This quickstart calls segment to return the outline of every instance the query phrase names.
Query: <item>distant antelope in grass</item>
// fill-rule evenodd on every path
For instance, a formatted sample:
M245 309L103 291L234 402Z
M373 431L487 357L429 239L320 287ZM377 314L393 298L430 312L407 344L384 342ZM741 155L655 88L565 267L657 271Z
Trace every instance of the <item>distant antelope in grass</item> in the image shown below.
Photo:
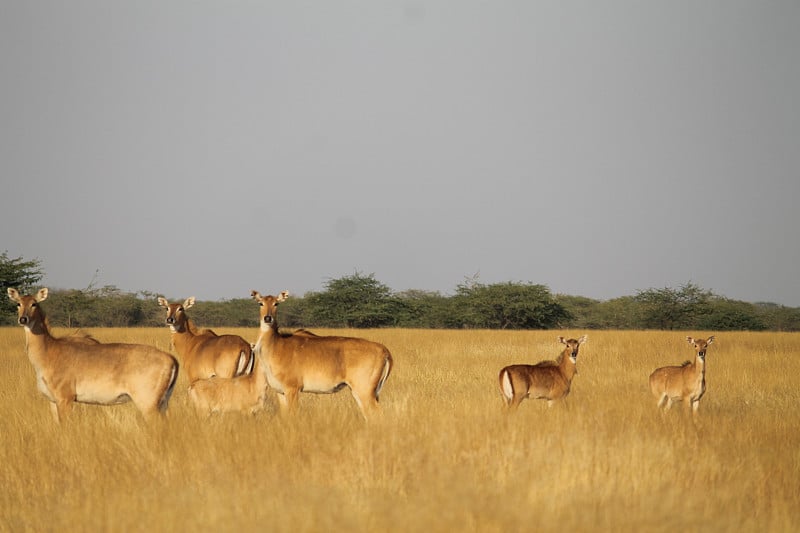
M172 332L172 341L190 383L198 379L203 379L215 376L229 378L250 373L254 363L251 345L239 336L233 335L218 335L209 329L198 330L185 312L195 304L195 297L190 297L182 303L169 303L164 297L158 297L158 304L166 309L166 323Z
M499 385L506 405L510 408L517 408L524 398L546 399L549 407L556 400L566 397L569 393L572 379L577 372L576 362L580 345L586 342L588 336L584 335L578 339L569 339L559 336L558 341L566 346L557 360L542 361L534 365L518 364L504 367L499 374Z
M87 337L69 337L55 338L50 334L46 317L40 305L48 297L48 288L43 288L34 296L21 296L16 289L8 288L8 297L18 305L18 323L25 328L27 354L35 370L38 390L51 402L51 412L57 423L68 415L74 402L105 405L112 405L132 401L146 417L166 410L178 373L178 363L173 356L154 347L144 345L115 343L105 344Z
M378 410L378 401L381 390L392 369L393 359L388 349L381 344L358 338L331 336L318 336L311 334L297 334L285 336L279 333L276 315L278 305L289 297L288 291L284 291L277 296L262 296L258 291L252 291L251 295L260 304L260 333L255 350L257 358L262 358L264 372L269 385L277 392L282 410L289 410L295 406L299 392L332 393L348 386L364 417Z
M658 408L670 409L674 401L687 401L687 409L690 408L695 415L699 407L699 402L705 391L705 358L708 346L714 342L714 335L705 340L686 336L687 341L694 347L696 354L694 362L686 361L680 366L670 366L658 368L650 375L649 380L651 391L658 400Z

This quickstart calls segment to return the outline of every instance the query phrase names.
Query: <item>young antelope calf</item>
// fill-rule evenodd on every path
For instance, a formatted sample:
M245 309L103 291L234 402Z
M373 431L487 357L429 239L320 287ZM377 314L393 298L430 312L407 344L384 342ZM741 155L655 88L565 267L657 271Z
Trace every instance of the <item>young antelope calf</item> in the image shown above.
M707 340L698 339L688 336L687 341L694 347L696 354L694 362L686 361L680 366L669 366L658 368L650 375L649 380L651 391L658 400L658 408L664 407L666 411L671 408L673 402L687 400L687 408L690 408L695 415L699 407L699 402L705 391L705 358L708 346L714 341L714 336L710 336Z
M202 416L214 413L239 412L246 412L253 414L263 409L266 402L267 388L266 377L262 369L262 363L260 358L256 356L252 373L246 375L228 378L218 376L194 381L188 388L188 393L198 415Z
M516 364L503 368L499 375L499 384L504 401L509 408L516 408L524 398L546 399L549 407L556 400L566 397L570 390L571 381L577 372L576 362L580 345L586 342L588 336L584 335L578 339L566 339L561 336L557 338L565 347L558 360L553 361L549 360L540 362L535 365Z

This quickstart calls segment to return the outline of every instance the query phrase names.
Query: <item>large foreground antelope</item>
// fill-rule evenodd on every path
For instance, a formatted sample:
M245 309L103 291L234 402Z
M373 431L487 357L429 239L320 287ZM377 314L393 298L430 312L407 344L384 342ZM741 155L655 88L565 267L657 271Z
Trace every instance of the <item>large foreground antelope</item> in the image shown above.
M56 338L50 334L46 317L40 305L48 296L48 288L43 288L34 296L21 296L16 289L8 288L8 297L18 304L18 323L25 328L27 354L35 370L38 389L51 402L51 411L57 423L68 415L74 402L105 405L121 404L131 400L146 417L166 410L178 373L178 363L172 355L150 346L134 344L104 344L87 337L70 337Z
M166 322L172 333L172 341L190 383L198 379L203 379L216 376L228 378L247 374L252 370L253 362L252 346L248 342L236 335L218 335L209 329L197 330L185 312L195 304L195 297L190 297L182 303L169 303L164 297L158 297L158 304L166 309Z
M687 341L694 347L696 354L694 362L686 361L680 366L669 366L658 368L650 375L649 380L651 391L658 400L658 407L664 407L666 411L671 408L673 401L687 401L687 408L690 408L695 415L699 407L699 402L705 391L705 358L708 346L714 341L714 335L705 340L686 336Z
M378 410L378 401L381 390L392 369L393 359L388 349L381 344L363 339L350 337L303 335L283 335L279 333L276 313L278 305L289 297L288 291L284 291L277 296L263 296L255 290L250 293L260 306L260 333L255 350L257 358L262 358L263 368L268 384L277 392L282 411L287 411L295 406L299 392L332 393L348 386L364 417Z
M577 372L576 362L580 345L587 340L588 336L584 335L578 339L569 339L559 336L558 341L566 346L558 359L554 361L550 360L540 362L534 365L518 364L504 367L499 374L499 384L504 401L509 408L516 408L524 398L546 399L549 407L556 400L566 397L570 390L571 381Z

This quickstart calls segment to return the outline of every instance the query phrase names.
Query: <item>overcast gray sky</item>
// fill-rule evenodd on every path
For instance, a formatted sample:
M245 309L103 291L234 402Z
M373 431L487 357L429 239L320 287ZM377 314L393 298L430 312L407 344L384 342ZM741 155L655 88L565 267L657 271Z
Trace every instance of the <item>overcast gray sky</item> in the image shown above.
M249 290L304 292L323 289L325 281L361 271L397 290L418 289L449 293L475 272L483 283L517 281L547 284L553 292L607 299L654 287L677 287L689 281L730 298L800 306L798 208L800 173L800 1L478 1L405 2L3 1L0 5L0 167L4 208L0 211L0 252L41 260L50 288L84 288L99 269L96 283L131 291L150 290L174 298L224 299L249 296Z

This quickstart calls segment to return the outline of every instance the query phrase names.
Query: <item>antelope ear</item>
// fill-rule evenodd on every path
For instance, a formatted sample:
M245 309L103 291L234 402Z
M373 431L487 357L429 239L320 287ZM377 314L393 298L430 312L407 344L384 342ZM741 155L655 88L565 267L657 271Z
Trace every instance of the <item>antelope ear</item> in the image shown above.
M158 297L157 301L158 301L159 306L163 307L167 307L170 305L169 304L168 300L163 297Z
M251 297L256 300L260 300L262 298L261 294L257 291L256 290L252 290L251 293Z
M693 337L689 336L687 336L686 339L690 344L694 344L695 341L694 341Z
M709 337L706 342L708 343L706 344L712 344L714 340L715 337L713 335Z
M560 343L565 344L566 344L566 341L564 337L562 336L558 336L557 338Z
M19 294L17 290L9 287L7 290L7 293L10 299L18 303L20 302L20 298Z
M184 309L186 309L190 308L194 305L196 301L194 296L193 296L186 299L183 305Z
M277 298L277 302L283 302L287 300L289 296L289 291L285 290L281 292Z
M40 302L46 300L48 296L48 288L44 288L40 289L37 293L35 298L36 302Z
M588 339L588 335L585 334L579 338L578 341L579 344L585 343Z

